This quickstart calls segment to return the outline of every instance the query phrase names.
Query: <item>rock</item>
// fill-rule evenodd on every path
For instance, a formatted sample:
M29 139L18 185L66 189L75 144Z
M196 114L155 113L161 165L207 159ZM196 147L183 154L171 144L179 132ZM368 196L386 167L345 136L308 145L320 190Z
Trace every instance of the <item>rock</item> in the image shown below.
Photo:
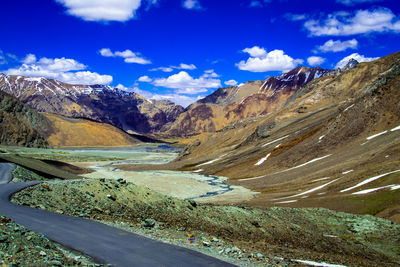
M52 260L54 261L51 261L51 264L54 266L63 266L63 265L60 261L56 260Z
M116 200L116 197L112 195L108 194L106 197L114 201Z
M60 214L64 214L65 213L61 210L56 210L55 212Z
M126 180L125 180L122 178L118 178L117 181L118 182L121 184L126 184Z
M227 254L228 254L232 252L233 251L229 248L227 248L223 251Z
M214 242L219 242L219 239L218 239L214 237L211 241Z
M42 184L42 188L48 191L51 191L50 187L48 185L44 184Z
M197 205L196 201L192 200L187 201L192 205L190 206L197 207Z
M156 222L155 220L150 218L151 219L145 219L143 222L142 226L148 228L152 228L154 227Z
M96 207L93 208L94 211L101 213L103 213L103 210L100 208L96 206Z
M101 182L105 182L105 178L100 178L99 181Z
M8 237L5 235L1 235L0 238L0 243L8 242Z
M203 246L210 247L211 246L209 242L204 241L202 242Z
M257 258L262 259L264 258L263 254L259 253L256 254Z
M45 257L47 255L45 251L40 251L39 255L43 257Z

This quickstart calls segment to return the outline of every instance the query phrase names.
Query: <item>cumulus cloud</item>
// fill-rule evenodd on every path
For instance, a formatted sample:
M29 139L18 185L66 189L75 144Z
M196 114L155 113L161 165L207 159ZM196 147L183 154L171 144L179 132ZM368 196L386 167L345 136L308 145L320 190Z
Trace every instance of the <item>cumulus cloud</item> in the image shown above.
M375 32L400 32L400 19L394 15L391 10L384 8L369 10L359 10L352 14L345 12L340 12L328 15L328 16L324 21L318 20L308 20L304 25L309 32L311 36L343 36L361 34L365 34Z
M212 88L217 88L221 87L221 80L213 78L214 76L210 73L205 73L198 78L194 78L185 71L181 71L178 73L170 76L166 78L158 78L150 79L150 81L146 81L156 86L174 89L176 94L187 94L191 95L200 93L207 92L207 89Z
M146 76L142 76L138 78L138 81L143 82L151 82L152 80L149 76L145 75Z
M235 65L241 70L256 72L279 71L287 71L294 68L299 64L303 64L303 60L299 59L294 59L286 54L281 50L274 50L268 53L265 49L255 46L255 47L243 49L242 51L247 53L251 56L245 61L243 60Z
M185 0L182 2L182 6L186 9L193 9L198 10L202 9L202 7L198 0Z
M325 60L326 59L318 56L312 56L307 58L307 61L310 66L318 66L322 64Z
M348 49L356 49L358 46L358 41L355 39L344 41L337 40L335 41L331 39L326 42L321 46L318 47L319 50L323 52L337 52L344 51Z
M139 89L138 87L135 87L127 90L132 91L149 99L162 100L168 100L180 105L184 107L188 106L194 102L204 97L205 96L190 96L179 94L174 93L166 94L157 94L144 90ZM122 87L125 88L127 87Z
M78 0L54 0L66 8L68 14L73 16L78 17L86 21L117 21L122 22L127 21L133 18L137 9L140 8L141 0Z
M193 70L198 68L193 64L189 64L181 63L177 66L161 67L150 69L150 71L156 71L171 72L175 69L186 70Z
M252 0L249 5L249 7L262 7L265 5L263 4L269 3L272 1L270 0Z
M308 15L304 14L300 14L286 13L285 15L284 13L284 18L290 21L300 21L304 20L308 18Z
M237 81L232 79L232 80L225 81L224 84L230 86L235 86L239 83Z
M380 2L382 0L336 0L337 3L340 3L348 6L352 6L357 4L368 3L376 2Z
M202 76L202 77L207 78L217 78L221 76L216 73L214 73L216 72L212 69L208 70L205 70L203 75Z
M73 84L108 84L112 82L112 76L108 75L100 75L100 74L88 71L82 71L88 67L73 59L61 58L57 58L53 59L44 57L37 60L36 56L32 54L28 54L22 61L23 64L18 67L9 69L5 72L10 75L17 75L37 77L44 77L54 79Z
M342 68L352 59L354 59L358 61L359 62L369 62L377 59L380 57L366 57L357 53L354 53L350 55L346 57L345 57L336 64L335 68Z
M125 59L123 60L127 63L147 64L151 64L151 61L148 60L141 56L141 54L137 52L135 53L128 49L124 51L120 51L112 52L111 49L107 48L102 48L104 49L99 50L99 52L102 56L107 57L120 57Z
M251 48L246 48L242 50L243 52L247 53L252 57L262 57L266 55L267 55L267 51L263 48L257 47L259 46L255 46Z

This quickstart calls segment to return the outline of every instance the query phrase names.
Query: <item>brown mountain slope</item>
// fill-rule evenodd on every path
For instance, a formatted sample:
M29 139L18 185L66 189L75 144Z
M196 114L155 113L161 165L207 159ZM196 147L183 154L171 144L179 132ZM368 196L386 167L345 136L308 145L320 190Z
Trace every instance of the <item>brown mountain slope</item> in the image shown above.
M313 81L298 91L297 99L292 99L282 108L265 116L232 124L215 134L191 143L175 162L166 167L230 177L230 183L244 186L260 193L250 203L254 205L267 206L282 206L305 207L316 206L357 213L368 213L400 222L400 76L400 52L372 62L359 64L353 68L337 75L329 75Z
M32 147L47 147L48 145L46 138L48 134L52 129L51 124L46 118L31 108L21 102L12 96L6 93L0 91L0 144L5 145L23 146Z
M159 101L147 99L133 92L128 92L108 86L100 85L74 85L61 82L56 80L39 77L28 77L0 74L0 90L9 93L38 111L45 112L55 113L70 117L81 117L111 124L126 131L131 131L144 134L157 131L166 124L172 122L183 111L183 107L166 100Z
M163 127L164 135L169 136L185 136L196 135L205 132L214 132L220 130L232 122L267 114L278 109L293 93L314 79L328 74L332 71L317 68L298 67L278 77L271 77L264 81L256 81L248 82L243 85L219 89L212 94L204 98L189 106L176 120L168 129Z
M106 147L127 146L131 146L140 143L138 140L125 133L125 132L111 125L105 123L101 123L83 119L68 118L60 115L50 114L45 114L52 124L53 132L49 135L48 140L49 144L56 147Z

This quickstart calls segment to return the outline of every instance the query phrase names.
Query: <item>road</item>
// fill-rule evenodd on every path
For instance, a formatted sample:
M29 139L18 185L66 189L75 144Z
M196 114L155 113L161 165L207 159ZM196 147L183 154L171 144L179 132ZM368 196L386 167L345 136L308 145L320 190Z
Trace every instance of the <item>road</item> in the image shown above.
M195 251L181 247L156 241L151 239L86 219L59 214L14 204L9 201L10 195L23 189L39 182L26 182L20 183L0 184L0 214L9 218L18 224L22 225L31 230L43 234L51 240L61 244L66 247L83 253L90 256L98 262L115 266L234 266L228 263ZM7 176L12 170L8 164L0 163L0 181L7 181Z
M5 184L9 183L12 179L12 169L13 171L15 167L14 164L8 163L0 163L0 184Z

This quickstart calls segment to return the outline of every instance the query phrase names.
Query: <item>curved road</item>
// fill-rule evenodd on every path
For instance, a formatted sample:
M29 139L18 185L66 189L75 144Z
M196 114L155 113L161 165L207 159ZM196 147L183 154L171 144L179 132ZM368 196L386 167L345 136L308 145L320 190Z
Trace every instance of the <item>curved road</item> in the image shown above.
M4 184L9 178L13 167L6 163L0 163L0 213L5 216L33 231L44 234L48 238L67 247L81 252L92 257L99 263L110 264L114 266L234 266L225 262L189 249L156 241L148 238L102 224L91 220L64 215L17 205L10 202L9 199L12 194L29 186L37 184L39 182L31 182Z

